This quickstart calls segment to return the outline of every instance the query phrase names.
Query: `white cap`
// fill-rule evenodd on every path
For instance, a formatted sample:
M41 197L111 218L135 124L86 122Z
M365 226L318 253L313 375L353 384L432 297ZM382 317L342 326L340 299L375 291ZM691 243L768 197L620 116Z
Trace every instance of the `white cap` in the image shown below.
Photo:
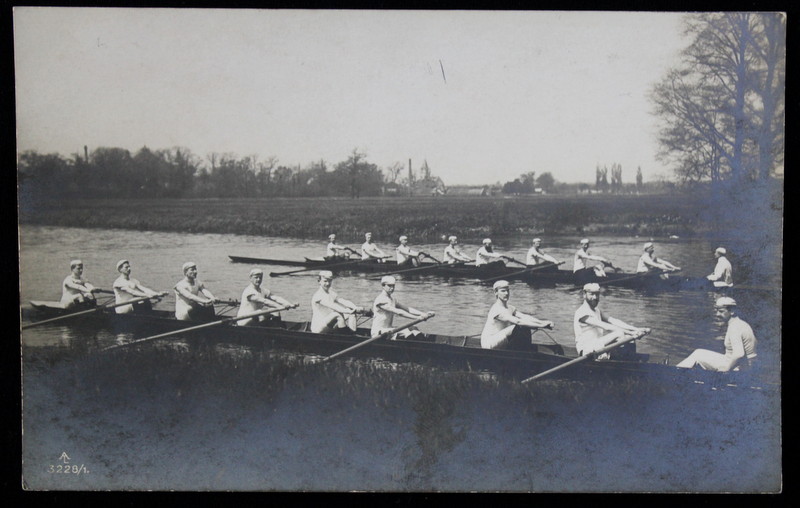
M586 292L600 292L600 288L599 284L595 283L588 283L583 286L583 291Z
M451 235L450 237L449 235L448 241L452 241L457 240L457 237L453 235Z
M581 245L590 243L588 239L585 238L580 241L580 243Z
M736 306L737 304L735 300L733 298L729 297L721 297L716 300L715 305L717 307L727 307Z
M726 255L726 249L722 247L720 247L715 250L715 253L718 253L722 255Z
M336 235L335 234L331 234L327 237L331 240L335 239Z
M123 260L119 260L116 264L116 268L118 272L125 263L129 263L129 261L125 259L121 259Z
M405 235L403 235L399 237L399 241L407 240L409 238Z
M484 245L491 244L491 239L489 238L484 238L482 242Z
M251 277L254 275L259 274L263 274L263 270L262 270L258 268L254 268L250 270L249 275Z
M193 267L197 268L196 267L197 265L193 262L189 261L190 262L186 262L182 265L182 269L184 273L190 268Z
M333 278L333 274L331 271L325 270L321 270L318 275L320 276L318 277L322 277L326 278L331 279Z
M541 242L541 238L534 238L532 241L532 243L539 242Z
M643 247L643 251L644 249L645 251L650 248L654 247L654 246L653 242L646 242Z
M381 279L381 283L382 285L387 284L396 284L396 280L395 277L391 276L383 276Z
M505 280L497 280L493 285L493 289L496 290L500 288L507 287L509 287L509 282Z
M70 261L70 268L74 268L74 267L79 265L83 265L83 263L81 260L77 259Z

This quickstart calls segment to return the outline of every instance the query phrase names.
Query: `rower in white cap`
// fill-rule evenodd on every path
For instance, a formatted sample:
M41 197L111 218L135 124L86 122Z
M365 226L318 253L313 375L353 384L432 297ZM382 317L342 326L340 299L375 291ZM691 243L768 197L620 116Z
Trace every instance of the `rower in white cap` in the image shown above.
M729 297L721 297L715 301L715 318L720 327L726 326L724 342L725 353L723 354L704 349L697 349L676 366L682 368L691 368L698 366L706 370L722 372L752 367L752 362L756 357L756 338L750 325L737 316L736 301Z
M475 266L481 266L493 263L503 263L502 258L507 258L507 257L494 252L491 238L486 238L482 240L482 245L476 253L475 262Z
M412 250L408 245L408 238L405 234L399 237L400 245L396 248L397 258L397 265L400 266L404 265L419 266L421 251Z
M658 273L676 271L680 270L680 268L663 259L657 258L654 254L655 247L653 242L646 242L643 247L644 252L639 259L636 272L640 274L654 272Z
M463 253L458 246L458 240L456 236L449 236L448 240L449 244L445 247L443 257L443 263L452 264L472 261L472 258Z
M336 242L336 234L330 234L328 238L329 242L327 245L325 259L348 259L351 253L355 252L354 250L348 247L339 245Z
M553 328L554 322L547 320L541 320L531 315L520 312L513 306L508 304L510 293L509 281L497 280L493 286L496 300L490 309L486 322L481 335L481 347L487 349L501 349L524 350L530 349L531 343L530 329Z
M253 268L249 273L250 283L243 291L239 308L237 312L237 317L255 313L261 310L272 308L287 307L294 308L298 305L272 293L269 289L262 287L263 275L263 271L258 268ZM281 319L275 316L268 320L267 316L261 315L236 321L236 325L243 326L264 322L272 321Z
M605 277L604 265L611 265L610 261L604 257L590 254L589 250L590 241L585 238L580 241L580 247L576 252L574 259L573 273L575 273L579 280L586 279L592 280L594 276L601 277ZM588 261L596 261L601 264L591 263Z
M333 272L326 270L321 270L318 275L319 288L311 298L312 315L310 330L315 333L324 333L350 331L355 332L357 327L356 314L365 312L365 309L344 298L339 297L337 292L332 289Z
M168 292L157 292L142 285L137 279L130 277L131 271L131 266L128 260L123 259L117 262L116 267L120 275L114 282L112 287L115 295L115 303L120 304L138 298L147 297L166 296ZM144 312L152 309L152 305L150 300L144 300L135 304L119 306L115 308L116 313L121 313Z
M532 247L528 250L526 258L526 264L529 266L533 266L546 263L558 264L559 263L554 257L542 252L540 247L542 242L541 238L534 238L532 241Z
M368 260L373 259L383 263L388 256L372 241L372 233L368 231L365 235L365 242L361 245L362 256L362 260Z
M385 276L381 278L382 291L373 302L372 310L373 312L373 321L370 334L374 337L393 329L393 319L395 315L405 317L412 320L427 316L432 317L436 314L433 312L424 312L405 305L395 299L394 294L396 283L396 279L391 276ZM390 339L405 338L411 337L416 338L421 338L422 332L415 326L411 326L393 335Z
M215 315L215 311L213 306L218 300L197 278L198 271L197 266L194 262L188 261L181 266L185 277L174 286L176 300L175 309L175 315L178 320L211 321Z
M718 247L715 251L714 254L717 259L717 262L713 273L705 277L710 281L712 281L715 287L729 287L733 286L732 267L731 263L726 257L726 249L722 247Z
M583 286L584 301L574 314L573 325L577 351L579 355L585 355L601 349L623 338L634 336L639 337L651 332L649 328L641 328L630 325L619 319L610 316L601 311L598 306L600 299L600 286L596 283L588 283ZM618 352L622 356L634 355L635 351L635 345L632 341L619 347ZM604 353L597 359L609 359L608 353Z
M83 261L76 259L70 262L71 273L62 281L62 293L61 304L66 308L72 308L78 306L82 306L91 307L96 305L96 300L93 292L98 291L95 287L82 277L84 268Z

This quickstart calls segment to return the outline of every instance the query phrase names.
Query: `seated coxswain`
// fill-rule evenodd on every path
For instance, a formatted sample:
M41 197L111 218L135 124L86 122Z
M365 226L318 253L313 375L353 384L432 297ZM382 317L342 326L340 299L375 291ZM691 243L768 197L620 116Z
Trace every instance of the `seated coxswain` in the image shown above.
M456 236L450 236L448 239L449 244L445 247L443 255L443 263L450 264L462 263L467 262L471 262L472 258L463 253L458 246L458 240Z
M600 295L600 286L595 283L588 283L583 286L584 298L584 303L575 311L573 323L576 345L576 349L579 355L585 355L595 352L624 338L633 336L640 337L650 332L649 328L634 327L619 319L610 316L601 311L599 307ZM631 342L620 347L619 351L614 354L615 357L632 357L635 352L635 344ZM604 353L597 359L606 359L610 357L609 353Z
M542 252L541 247L542 240L539 238L534 238L532 241L532 246L528 251L526 257L526 265L533 266L549 263L553 264L553 269L557 269L556 265L559 263L554 257Z
M362 260L377 260L377 262L384 262L388 256L372 241L372 233L368 231L365 235L365 242L361 245L362 256Z
M715 287L733 287L732 266L726 255L727 253L725 248L720 247L715 250L714 254L717 259L714 272L706 277L710 281L712 281Z
M354 252L351 248L345 246L341 246L336 243L336 234L332 234L328 236L329 242L327 245L325 258L326 260L349 259L350 254Z
M178 320L195 321L209 321L213 319L215 315L214 303L219 301L204 285L201 281L197 280L198 271L197 266L194 262L185 262L182 267L185 277L174 286L176 300L175 307L175 315Z
M529 350L531 346L531 338L530 329L553 328L555 324L551 321L539 319L533 316L519 311L513 306L508 303L510 296L510 284L504 280L499 280L494 283L493 288L496 300L490 309L481 336L481 347L487 349Z
M331 287L334 276L331 271L323 270L318 273L319 288L311 298L312 317L310 327L310 332L319 333L355 332L357 328L356 314L365 312L365 309L341 297Z
M757 356L756 351L756 338L750 325L739 317L736 310L737 302L729 297L722 297L715 300L715 315L717 323L726 330L724 341L725 353L723 354L704 349L697 349L676 366L682 368L691 368L698 366L706 370L723 372L751 367L753 362Z
M144 286L136 279L130 276L132 269L129 261L124 259L117 262L116 267L120 275L114 282L112 287L115 295L115 302L119 304L136 299L146 297L162 297L167 295L167 292L158 292ZM117 306L115 309L116 313L123 314L137 312L145 312L152 309L151 300L144 300L134 304Z
M432 312L424 312L408 306L398 301L393 294L395 290L396 280L393 276L384 276L381 280L382 291L376 298L373 303L372 309L373 313L373 321L370 334L374 337L389 331L393 329L393 319L395 315L401 316L413 320L425 317L431 317L436 314ZM394 340L401 338L408 338L421 339L423 336L422 332L415 326L411 326L392 335L389 339Z
M262 269L254 268L249 272L250 284L244 289L242 294L239 308L237 312L237 317L243 316L271 308L287 307L292 308L297 307L297 305L277 295L274 295L269 289L262 287L263 273ZM272 320L265 315L261 315L236 321L236 325L243 326L264 322L281 320L278 316L271 315Z
M644 252L639 259L636 271L638 274L671 272L680 270L680 268L663 259L657 258L654 254L655 248L653 242L646 242L643 247Z
M603 266L612 264L610 261L602 256L593 255L588 251L590 243L588 239L582 239L580 242L580 247L576 252L574 259L573 274L574 272L579 280L588 278L591 280L592 276L603 277L607 277ZM590 263L590 261L596 261L599 263Z
M415 250L408 246L408 237L405 235L399 237L400 245L396 248L397 260L397 266L419 266L420 262L420 258L424 253Z
M93 292L98 291L93 285L83 278L84 265L82 261L77 259L70 262L71 273L62 281L62 291L61 304L67 309L86 306L91 307L96 305L96 299Z

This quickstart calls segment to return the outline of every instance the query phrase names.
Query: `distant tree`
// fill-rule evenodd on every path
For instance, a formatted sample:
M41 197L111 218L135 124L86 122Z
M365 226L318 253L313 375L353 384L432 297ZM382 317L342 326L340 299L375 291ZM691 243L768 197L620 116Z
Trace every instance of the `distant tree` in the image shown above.
M637 192L641 192L643 187L643 178L642 173L640 165L638 168L637 166L636 181L636 188Z
M405 168L403 164L398 161L389 166L385 169L386 179L387 183L397 183L399 177L401 173Z
M555 189L556 184L556 180L550 172L543 173L536 179L536 183L538 187L542 188L545 192L550 193Z

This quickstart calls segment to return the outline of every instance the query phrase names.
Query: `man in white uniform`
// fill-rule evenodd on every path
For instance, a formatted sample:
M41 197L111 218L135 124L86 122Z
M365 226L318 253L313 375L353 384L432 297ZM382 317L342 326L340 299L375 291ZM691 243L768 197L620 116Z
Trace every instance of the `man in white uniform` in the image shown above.
M486 238L482 241L482 245L476 253L475 266L481 266L496 262L502 262L503 256L493 251L492 242L490 238Z
M374 337L393 329L393 319L395 315L401 316L414 320L424 317L432 317L436 314L432 312L424 312L405 305L395 299L393 295L396 283L396 279L391 276L384 276L381 280L382 291L374 301L372 309L373 313L373 321L370 334ZM415 326L411 326L394 334L390 339L394 340L398 338L421 338L422 332Z
M654 244L651 242L646 242L643 247L644 252L639 259L636 272L640 274L648 273L655 270L658 273L676 271L680 270L680 268L663 259L657 258L654 254Z
M419 266L421 252L411 249L408 245L408 237L404 235L399 237L400 245L396 248L398 266L404 265Z
M348 259L350 254L353 250L348 247L341 246L336 243L336 234L332 234L328 236L329 242L327 246L326 251L325 259L335 259L339 258L344 259Z
M720 247L716 249L714 254L717 259L717 262L713 273L707 276L708 280L712 281L715 287L733 287L732 266L730 262L726 257L726 248Z
M218 300L204 285L201 281L197 280L198 269L195 263L190 261L183 264L182 268L185 277L174 286L176 300L175 309L175 315L178 320L186 320L209 321L213 319L215 315L215 311L213 306Z
M62 283L62 293L61 304L67 309L78 306L96 306L96 300L93 293L96 289L92 284L82 278L84 267L82 261L77 259L70 262L71 274L66 277Z
M243 316L261 311L267 308L274 308L285 307L294 308L299 306L277 295L272 294L270 290L262 287L263 273L262 269L254 268L249 272L250 283L243 291L239 308L237 312L237 317ZM238 326L244 326L266 321L268 316L262 315L235 321Z
M532 247L528 250L526 258L526 264L529 266L533 266L545 263L549 263L558 264L558 261L553 257L540 251L541 242L542 242L540 238L534 238L532 241Z
M505 349L524 350L530 348L530 332L526 329L553 328L555 324L551 321L538 319L531 315L520 312L513 306L508 304L510 293L509 283L504 280L497 280L493 286L496 300L490 309L486 322L481 335L481 347L487 349Z
M449 244L445 247L443 257L443 263L452 264L466 262L472 262L471 258L463 253L458 246L458 241L456 236L450 236L448 239Z
M166 296L168 292L157 292L144 286L136 279L130 277L131 271L131 266L128 260L120 260L116 266L120 276L114 281L113 286L115 297L115 302L118 304L144 297ZM147 311L152 309L151 300L144 300L136 304L126 305L115 307L115 311L120 314Z
M574 263L573 272L579 276L590 276L594 275L600 277L605 277L604 265L611 264L609 260L601 256L593 255L588 251L590 243L589 240L584 238L580 242L580 247L576 252L574 259ZM588 261L596 261L601 264L591 263Z
M336 331L356 331L356 313L362 313L366 310L352 302L338 296L337 292L331 289L333 277L332 271L323 270L318 273L319 288L311 298L312 316L310 330L315 333L330 333Z
M365 235L365 242L361 245L362 255L362 260L376 259L380 262L384 262L385 258L388 257L382 250L378 248L376 244L372 240L372 233L368 231Z
M630 325L619 319L607 315L599 309L598 305L600 300L600 286L595 283L590 283L583 286L584 296L584 301L574 314L573 326L578 354L583 355L597 351L621 339L633 336L640 337L651 332L649 328L640 328ZM631 347L625 348L631 353L636 349L631 342ZM602 355L600 359L608 358L608 356Z
M698 366L706 370L724 372L732 370L738 370L744 367L750 367L756 356L756 338L750 325L736 315L736 301L729 297L721 297L715 301L715 315L720 326L727 326L724 341L725 353L723 354L704 349L697 349L688 357L676 366L683 368L691 368Z

